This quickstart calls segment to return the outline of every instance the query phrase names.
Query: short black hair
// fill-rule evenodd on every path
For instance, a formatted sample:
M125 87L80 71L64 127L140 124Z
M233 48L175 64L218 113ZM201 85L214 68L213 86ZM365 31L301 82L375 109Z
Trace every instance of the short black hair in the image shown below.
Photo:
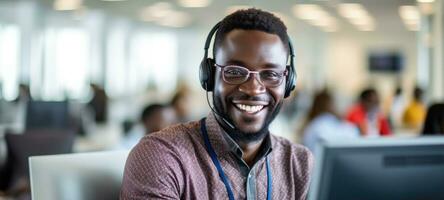
M166 106L162 104L151 104L144 108L144 110L142 112L140 120L143 122L144 121L150 117L150 116L158 111L163 109L167 107Z
M289 45L288 47L289 39L287 33L287 28L281 19L269 12L254 8L239 10L227 16L221 21L215 37L213 52L214 56L218 47L220 47L226 36L229 32L235 29L252 30L257 30L272 34L278 35L285 47L288 54L289 50Z
M414 88L413 96L415 100L421 100L423 96L423 92L424 93L422 89L421 88L417 86L417 87Z
M377 93L375 89L373 88L368 88L364 89L361 93L359 98L360 100L361 101L366 101L373 95L377 95Z

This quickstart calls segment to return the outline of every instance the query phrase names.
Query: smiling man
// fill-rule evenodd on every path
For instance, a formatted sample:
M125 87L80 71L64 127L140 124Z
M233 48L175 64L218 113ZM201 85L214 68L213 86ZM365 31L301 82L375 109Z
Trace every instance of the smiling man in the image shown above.
M307 193L312 162L312 154L305 148L269 133L269 126L279 111L285 97L289 95L294 86L295 81L291 47L285 26L281 20L270 13L256 9L238 11L226 17L211 30L205 45L205 55L201 65L200 78L202 86L208 93L212 91L214 107L208 116L198 121L173 126L144 137L131 152L126 164L120 199L293 199L305 199ZM214 59L208 57L208 48L215 31Z

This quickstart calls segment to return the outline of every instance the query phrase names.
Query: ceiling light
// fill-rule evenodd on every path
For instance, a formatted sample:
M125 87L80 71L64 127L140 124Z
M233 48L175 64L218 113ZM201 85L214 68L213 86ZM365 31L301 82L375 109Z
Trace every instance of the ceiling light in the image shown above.
M420 15L417 7L415 6L400 6L399 9L399 13L402 19L405 20L418 20L420 19Z
M321 7L317 5L313 4L302 4L298 5L294 5L292 10L294 15L295 16L301 19L306 20L314 20L318 18L324 17L326 15L325 11L323 11Z
M374 31L375 29L375 24L374 19L365 8L365 7L360 4L354 3L343 3L345 4L340 4L338 8L338 12L341 16L345 18L359 30L362 31Z
M56 0L55 2L54 0L53 8L56 10L62 11L69 10L75 10L80 8L82 4L82 0Z
M345 18L349 18L347 19L354 18L360 18L364 16L368 15L366 11L362 5L358 4L347 3L345 4L340 4L338 8L338 10L339 14Z
M292 10L294 16L303 20L306 20L309 24L320 27L323 31L329 32L333 32L338 30L338 26L335 18L333 17L320 6L315 4L299 4L294 6L293 6Z
M160 25L178 28L180 27L184 27L190 24L191 22L191 17L188 13L179 11L174 11L170 13L168 17L165 17L156 21L156 23Z
M173 12L172 6L170 3L166 2L159 2L144 8L140 11L140 18L144 21L153 21L157 19L169 16L171 12Z
M212 2L209 0L179 0L179 4L184 7L206 7Z
M432 3L435 1L433 0L417 0L418 3Z

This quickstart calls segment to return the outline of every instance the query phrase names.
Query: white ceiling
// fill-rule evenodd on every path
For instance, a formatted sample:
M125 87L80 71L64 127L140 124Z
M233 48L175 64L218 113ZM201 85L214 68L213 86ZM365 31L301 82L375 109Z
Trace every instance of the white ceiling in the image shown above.
M376 32L381 33L389 33L393 32L398 33L407 32L399 16L398 11L399 6L404 5L416 5L416 0L213 0L209 6L204 8L185 8L180 6L177 0L164 0L164 2L169 2L173 4L175 9L189 13L192 17L191 27L206 27L210 26L224 17L226 8L235 5L246 5L259 8L270 11L283 13L289 19L289 23L297 24L302 22L293 16L292 11L293 4L302 3L311 3L320 5L332 15L338 19L340 27L338 31L357 31L354 27L348 23L345 19L338 15L336 7L339 3L360 3L369 11L370 15L374 17L376 24ZM133 19L138 20L138 14L142 7L149 6L160 1L156 0L133 0L119 1L83 0L84 4L89 10L93 10L97 9L102 10L111 15L127 17ZM46 6L51 7L54 0L39 0Z

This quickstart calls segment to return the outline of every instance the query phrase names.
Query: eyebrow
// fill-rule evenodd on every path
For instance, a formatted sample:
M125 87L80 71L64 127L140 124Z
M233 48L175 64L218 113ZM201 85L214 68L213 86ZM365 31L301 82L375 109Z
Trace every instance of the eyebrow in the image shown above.
M231 60L227 61L227 64L232 65L237 65L245 67L247 67L247 66L243 61L237 60ZM277 69L281 68L281 66L277 64L273 63L266 63L264 66L264 68L273 69Z

